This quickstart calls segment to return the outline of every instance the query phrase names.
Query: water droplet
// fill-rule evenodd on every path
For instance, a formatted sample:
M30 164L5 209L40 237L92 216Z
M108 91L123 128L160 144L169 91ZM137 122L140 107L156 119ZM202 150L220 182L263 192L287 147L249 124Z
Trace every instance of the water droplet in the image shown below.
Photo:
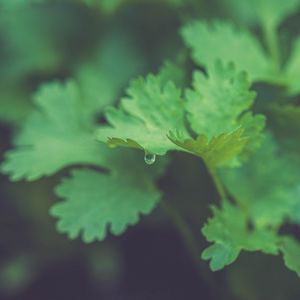
M154 154L150 154L152 153L145 152L144 160L146 164L150 165L154 164L156 159L156 155Z

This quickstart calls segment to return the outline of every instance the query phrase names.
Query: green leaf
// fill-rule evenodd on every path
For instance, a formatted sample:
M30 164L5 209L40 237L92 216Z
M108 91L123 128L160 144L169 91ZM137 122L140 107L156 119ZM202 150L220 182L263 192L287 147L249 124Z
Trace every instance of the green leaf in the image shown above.
M143 70L144 64L143 58L134 46L134 43L122 32L111 32L108 36L104 37L101 44L98 48L95 57L93 57L78 68L75 75L84 98L90 111L91 116L103 111L105 107L114 103L118 98L122 89L128 85L129 81L133 76L137 76Z
M209 139L223 132L229 132L235 130L240 126L239 119L242 113L249 109L252 105L256 96L255 92L249 90L250 86L249 82L245 73L237 71L232 63L224 65L219 62L209 68L207 76L198 71L194 72L193 89L186 90L186 98L187 100L186 109L188 113L188 119L194 132L199 133L205 133Z
M239 120L241 124L241 126L244 130L244 134L243 135L246 139L246 141L243 150L240 155L238 159L242 162L245 162L250 157L257 151L261 145L264 137L264 130L266 122L266 119L264 115L258 114L254 115L250 112L247 112L243 114Z
M185 139L181 137L178 134L171 132L169 136L170 140L175 144L193 154L200 157L204 160L206 164L212 168L220 167L224 165L228 164L228 161L233 166L239 163L234 160L241 152L245 146L247 141L243 136L243 130L244 129L240 128L230 133L224 133L214 137L210 140L204 135L200 135L195 139Z
M288 236L278 236L276 232L267 227L261 228L254 226L251 230L248 226L249 220L244 212L239 208L225 202L221 210L213 206L214 215L203 228L202 231L209 242L214 243L203 251L202 256L203 260L210 260L210 266L213 271L221 270L222 269L236 260L242 250L249 251L261 251L266 254L277 255L281 252L286 266L291 270L296 272L300 278L300 266L299 262L300 248L300 243L293 238Z
M178 130L186 134L184 119L184 104L181 95L181 91L170 81L164 84L162 83L163 79L159 76L149 75L145 79L141 78L133 81L127 91L128 97L122 99L119 109L111 108L107 112L106 116L110 126L99 130L98 135L98 139L115 146L125 146L143 149L149 153L160 155L164 155L167 151L177 149L177 146L170 141L167 136L170 130Z
M246 71L251 82L256 81L267 81L270 79L271 69L271 63L267 57L258 41L249 32L236 29L232 24L224 22L216 22L212 24L200 21L195 21L190 23L189 23L182 28L181 33L186 45L191 48L194 61L198 64L207 68L214 65L215 61L219 59L226 63L232 62L241 70Z
M210 266L213 271L219 270L230 264L237 259L242 250L251 251L261 251L265 253L275 255L278 253L278 249L277 245L278 241L277 235L272 231L265 229L248 229L247 218L243 211L229 203L224 203L222 209L219 209L213 206L213 211L214 215L203 228L202 232L209 242L215 243L202 252L202 258L206 260L211 260Z
M161 176L165 169L168 160L161 158L153 166L149 166L144 163L144 158L138 151L119 149L110 149L105 158L102 164L107 169L108 173L101 173L97 171L89 169L78 169L72 171L71 177L64 179L56 189L56 194L64 200L52 206L51 210L51 214L58 218L57 228L59 232L68 234L69 237L73 239L82 234L82 237L85 242L91 242L95 240L102 240L106 237L109 227L111 233L118 235L123 233L129 225L133 225L138 222L140 214L149 214L162 196L155 186L154 180Z
M143 66L143 60L127 38L117 33L113 33L104 39L104 45L97 50L97 54L92 62L85 63L78 68L75 75L78 83L70 82L65 84L51 83L43 85L34 97L35 110L29 117L16 140L16 149L8 152L6 160L1 170L10 175L13 180L18 180L22 179L33 180L45 175L50 175L67 166L75 164L86 164L101 165L105 164L109 150L98 142L94 136L96 118L108 104L113 103L117 98L121 90L127 83L130 77L140 72Z
M45 175L50 175L67 166L79 163L101 165L103 161L103 156L101 156L102 147L96 140L93 135L93 129L92 122L85 113L86 106L83 98L81 98L79 89L75 82L70 81L65 84L54 83L43 85L34 97L34 103L38 109L31 114L20 133L16 139L16 148L7 153L5 162L1 166L2 172L10 175L12 180L18 180L22 179L35 180Z
M235 261L238 257L241 251L239 247L235 247L231 245L215 243L214 245L210 246L204 250L201 257L205 260L211 260L210 263L210 267L212 271L217 271L222 269L226 266L229 265Z
M299 259L300 255L300 243L293 238L291 237L283 237L280 245L280 249L283 255L284 262L287 268L297 273L297 274L300 278L300 263Z
M178 87L183 88L186 86L187 82L187 76L186 72L183 67L179 65L169 61L166 61L163 65L159 71L159 76L161 80L162 84L166 84L170 81L171 81Z
M300 0L288 0L284 1L278 0L253 0L252 3L252 9L254 8L255 13L263 26L267 26L276 29L284 20L288 16L296 11L300 4ZM247 0L242 0L245 1Z
M285 1L277 0L255 0L251 1L245 0L230 0L228 4L226 1L226 8L239 19L239 21L245 22L252 24L258 23L264 26L269 26L275 29L285 20L285 18L296 11L300 3L300 0L289 0Z
M187 117L193 130L197 135L196 140L190 139L171 133L170 138L175 144L204 159L209 166L214 167L218 167L226 164L233 165L237 165L259 147L261 139L261 133L264 126L264 117L260 115L253 116L250 112L246 112L253 104L255 93L249 90L249 85L245 73L241 72L237 72L232 64L224 66L220 63L216 63L214 66L208 69L208 77L197 70L194 74L193 89L186 90L186 103Z
M99 130L98 136L99 140L106 142L113 146L123 146L141 149L148 153L162 155L171 150L187 151L201 157L213 167L227 164L234 165L241 163L237 158L238 154L243 159L257 148L261 139L261 131L265 125L263 116L253 116L247 111L252 104L255 96L254 92L249 91L249 84L244 73L237 72L231 63L225 67L220 63L216 63L207 76L200 72L195 72L193 89L186 90L186 103L181 100L180 91L168 80L174 76L164 67L157 76L149 75L145 80L141 79L133 82L128 90L128 98L121 100L120 109L110 108L106 116L111 126ZM199 138L195 140L191 139L185 127L185 109L192 128Z
M58 230L63 233L67 233L70 238L76 238L82 233L84 242L91 242L95 240L102 240L106 237L109 226L111 232L115 235L122 234L129 225L133 225L138 222L140 214L146 214L150 213L160 199L160 194L154 186L152 180L161 174L162 168L160 166L156 167L149 167L144 164L142 156L140 162L136 160L136 156L128 156L126 152L117 150L110 150L113 152L110 157L109 169L112 171L108 174L102 174L96 171L86 169L73 171L71 177L63 180L56 190L57 195L65 199L65 200L53 206L51 210L52 215L59 218L58 225Z
M155 167L146 170L146 165L143 157L129 156L126 151L118 152L96 141L94 136L95 124L90 112L89 102L83 97L77 83L70 81L65 84L55 83L44 85L36 95L34 101L37 108L25 124L23 129L16 141L17 147L7 154L7 158L2 167L2 171L11 175L12 180L26 179L34 180L44 175L50 175L67 166L78 164L90 165L104 167L109 170L110 174L102 174L98 171L88 170L78 170L73 172L73 177L64 181L58 189L58 195L65 198L65 201L53 206L52 213L60 219L58 227L61 232L66 232L73 238L77 236L81 230L85 233L83 239L87 242L105 237L107 225L111 223L111 231L115 234L121 234L127 226L138 221L140 213L146 214L152 210L160 197L160 193L155 189L153 180L162 173L164 168L157 163Z
M290 56L288 61L285 66L284 71L285 76L288 87L288 92L290 96L293 96L300 93L300 83L299 79L300 75L300 37L297 37L293 44L291 56Z
M292 215L299 198L299 189L298 187L300 175L298 164L290 160L288 155L283 156L282 153L272 138L269 136L254 156L244 165L240 168L222 170L221 174L226 187L231 194L245 206L253 223L258 227L272 226L276 228L281 225L284 220Z
M221 0L218 1L219 5L220 4L223 11L227 13L225 14L229 16L237 23L240 24L244 24L248 26L252 26L252 27L256 25L258 21L257 19L257 15L254 9L253 10L253 5L254 1L240 0L229 0L225 2Z
M2 56L0 75L1 82L20 82L26 75L54 73L60 67L63 57L63 52L58 50L57 46L58 40L54 30L52 31L49 30L53 24L53 19L47 10L39 9L39 5L31 7L24 1L16 0L18 1L6 1L7 5L4 9L0 9L0 26L2 42L5 46ZM23 4L20 2L24 2L24 7L18 7ZM5 9L10 7L13 9Z

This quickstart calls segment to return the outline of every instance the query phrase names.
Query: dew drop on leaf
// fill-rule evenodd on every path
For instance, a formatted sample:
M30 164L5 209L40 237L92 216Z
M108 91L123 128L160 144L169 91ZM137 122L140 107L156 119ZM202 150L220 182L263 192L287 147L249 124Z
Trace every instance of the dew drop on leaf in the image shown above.
M145 152L144 159L145 163L149 165L150 165L154 164L156 159L156 155L154 154L150 154L152 153Z

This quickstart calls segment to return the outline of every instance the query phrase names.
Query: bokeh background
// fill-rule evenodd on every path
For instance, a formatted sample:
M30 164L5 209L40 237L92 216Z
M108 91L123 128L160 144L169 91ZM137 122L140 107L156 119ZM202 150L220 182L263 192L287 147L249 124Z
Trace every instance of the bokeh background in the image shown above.
M149 216L143 217L138 225L130 228L123 236L117 238L111 236L104 241L87 245L78 240L72 241L55 231L55 221L48 213L50 206L56 199L52 190L64 171L57 175L31 183L25 182L12 183L4 176L0 176L0 300L159 300L206 299L277 300L300 299L300 281L295 274L285 269L280 258L256 254L243 254L236 263L220 272L211 273L206 262L200 262L201 273L189 252L180 233L171 220L159 207ZM165 60L184 61L186 69L191 70L195 67L187 58L188 54L178 34L180 26L192 18L211 19L225 19L256 30L249 6L237 0L155 0L114 0L42 1L0 0L0 160L11 145L14 134L32 109L31 97L41 83L75 78L93 95L100 93L110 103L117 102L131 78L151 72L156 72ZM159 184L168 199L172 201L198 239L198 246L201 251L207 245L199 230L210 214L209 206L218 198L204 167L198 159L182 154L172 154L172 163ZM289 45L289 41L300 32L300 14L295 13L280 27L282 44ZM258 86L267 100L272 98L273 92L271 88ZM299 229L285 228L295 234L299 236ZM288 45L283 52L288 53Z

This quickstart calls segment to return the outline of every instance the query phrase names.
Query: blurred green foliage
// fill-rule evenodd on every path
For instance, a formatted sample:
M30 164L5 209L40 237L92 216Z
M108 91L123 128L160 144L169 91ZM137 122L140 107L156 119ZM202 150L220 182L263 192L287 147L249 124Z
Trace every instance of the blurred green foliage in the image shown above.
M2 174L0 180L0 299L7 299L138 299L179 299L190 290L189 299L206 299L279 300L298 299L300 295L299 277L284 268L281 258L260 253L243 253L237 258L242 250L257 251L274 254L282 253L286 266L299 274L300 205L299 200L299 136L300 124L299 95L300 87L299 0L274 1L268 0L242 1L160 0L0 0L0 148L1 160L7 159L3 170L15 179L40 180L33 182L11 182ZM242 161L242 167L210 173L203 162L184 153L172 153L168 159L159 158L154 166L145 166L142 153L135 150L111 149L93 140L93 128L101 124L106 126L107 106L119 105L131 80L147 74L159 72L159 87L171 79L179 92L174 92L170 101L179 102L182 96L179 89L188 88L189 115L174 119L175 112L157 116L183 128L190 119L190 128L182 135L177 132L171 133L166 147L156 135L161 126L153 122L149 132L154 132L156 147L167 151L173 139L179 147L219 166L236 157L244 143L234 130L239 123L248 136L253 133ZM142 217L140 229L129 229L123 238L116 239L107 232L109 222L114 234L122 233L128 225L138 222L140 213L148 213L160 199L175 209L170 215L188 245L187 229L196 237L196 262L189 260L189 251L173 245L175 228L166 219L161 208L155 209L148 219ZM140 105L149 112L143 116L138 105L126 108L132 115L145 120L154 119L157 97L153 94L150 102ZM259 96L253 110L256 116L263 114L267 117L267 136L259 149L264 120L243 114L253 100L254 93L248 91L250 84ZM237 198L240 206L217 204L220 198L210 176L220 176L230 201ZM58 229L74 238L80 235L88 242L108 236L107 241L86 245L79 241L71 241L55 231L55 221L49 213L51 207L51 214L59 218ZM102 194L101 211L111 202L116 216L108 215L101 224L94 222L100 208L96 198ZM211 260L212 269L219 269L237 259L235 263L219 273L211 273L206 263L200 261L201 251L206 248L203 258ZM202 136L194 136L200 132L217 132L220 136L213 146ZM70 166L84 165L61 182L55 196L54 190L62 176L68 176ZM224 71L209 73L217 58L222 60ZM125 115L121 137L128 138L128 115ZM55 288L62 280L59 274L72 269L61 288ZM112 146L120 144L140 148L134 140L127 143L113 141ZM248 83L242 75L232 75L236 70L249 72ZM143 83L138 95L132 95L137 99L149 91ZM135 210L124 201L125 195L135 202ZM204 93L208 104L201 110L199 105ZM200 233L201 226L205 237L214 244L209 247ZM148 137L139 131L136 136L149 142ZM147 249L141 248L145 238L150 240ZM75 282L79 276L85 292ZM148 204L138 202L143 198L152 200ZM195 69L195 87L190 87ZM223 105L228 99L233 100L228 107ZM228 92L228 86L234 86L234 93ZM140 263L144 269L134 273ZM209 207L214 203L213 218ZM57 195L66 199L58 203ZM84 202L90 198L89 207ZM233 70L229 62L235 62ZM159 268L151 269L153 263Z

